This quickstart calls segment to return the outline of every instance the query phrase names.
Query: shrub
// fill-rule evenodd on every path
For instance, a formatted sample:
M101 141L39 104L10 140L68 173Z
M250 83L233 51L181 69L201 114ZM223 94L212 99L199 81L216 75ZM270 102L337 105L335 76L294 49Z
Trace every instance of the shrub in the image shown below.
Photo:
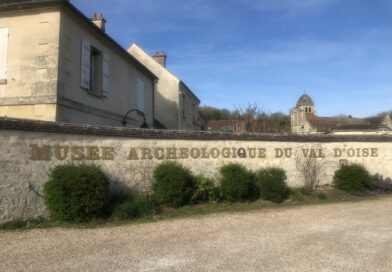
M196 178L196 184L194 193L192 198L192 202L194 203L211 202L219 200L220 196L220 188L215 186L213 180L208 178L204 176L199 176L197 177Z
M283 169L274 167L269 168L262 169L257 172L257 179L256 184L260 192L261 198L271 201L275 203L281 203L290 196L290 190L285 181L287 177Z
M318 199L321 200L327 200L328 197L326 193L324 192L318 192L317 195Z
M158 203L165 204L174 207L179 207L190 203L195 187L195 183L194 178L189 169L185 168L177 162L167 161L169 162L164 162L159 165L154 169L153 176L154 178L153 189L155 197Z
M144 216L150 214L154 213L154 204L148 200L145 196L138 196L134 198L127 198L115 205L113 209L112 216L115 220L122 220L133 219Z
M342 190L350 192L358 191L362 191L366 189L371 189L372 185L372 178L368 171L367 171L365 167L359 164L349 164L347 165L341 165L339 169L335 173L333 179L333 183L336 188Z
M255 175L250 171L246 169L243 165L236 163L232 163L223 166L219 169L221 178L220 182L221 186L222 197L226 200L233 202L238 201L250 200L257 197L258 193L257 188L255 188Z
M375 174L372 178L373 182L373 189L380 192L385 193L392 193L392 179L388 177L386 178L379 174Z
M290 199L294 202L307 202L307 201L306 197L302 194L302 188L300 188L295 189L291 189L290 192Z
M45 201L52 218L56 220L74 222L79 222L88 221L92 219L99 218L105 215L109 204L110 194L110 187L108 178L99 166L82 164L81 165L68 164L56 166L49 174L49 180L44 187Z

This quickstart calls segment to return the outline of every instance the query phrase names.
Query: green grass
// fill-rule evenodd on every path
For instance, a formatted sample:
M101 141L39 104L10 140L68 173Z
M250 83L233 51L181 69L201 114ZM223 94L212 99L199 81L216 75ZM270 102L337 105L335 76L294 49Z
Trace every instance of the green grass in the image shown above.
M320 198L319 195L320 191L314 192L311 196L304 195L297 189L293 189L288 200L280 204L276 204L269 201L259 200L252 202L237 202L233 203L229 202L212 203L197 205L187 206L177 209L169 209L165 210L153 217L156 220L163 220L175 218L193 217L196 216L221 213L232 213L265 209L287 208L300 206L303 205L319 205L340 202L354 202L368 200L376 197L363 197L350 194L343 191L329 190L322 191L326 198Z
M25 229L37 228L40 226L44 224L47 224L48 220L47 222L44 218L34 218L36 219L25 220L27 221L19 220L14 220L0 225L0 230L6 230Z
M263 209L277 209L294 208L299 206L312 205L321 205L344 202L356 202L375 199L381 197L376 195L364 196L353 195L343 191L325 188L317 191L309 196L302 194L299 189L295 189L291 190L290 198L281 204L277 204L263 200L259 200L252 202L237 202L233 203L229 202L210 203L186 206L176 209L168 207L161 207L159 213L134 220L126 220L117 222L110 220L98 220L85 223L72 224L68 223L56 222L39 218L26 221L13 221L0 225L0 230L24 230L40 228L51 228L55 227L72 228L85 228L89 229L110 226L118 226L132 224L150 223L165 220L169 220L193 217L197 217L206 215L224 213L233 213L262 210ZM320 197L321 193L324 196Z

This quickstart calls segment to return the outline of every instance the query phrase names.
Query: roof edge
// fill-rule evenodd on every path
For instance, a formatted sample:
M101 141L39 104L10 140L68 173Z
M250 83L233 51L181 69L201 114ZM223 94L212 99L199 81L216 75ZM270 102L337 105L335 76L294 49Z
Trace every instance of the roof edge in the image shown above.
M285 134L247 134L237 135L229 133L210 132L200 131L181 131L169 130L141 129L117 127L99 126L74 124L32 120L8 118L0 117L0 130L6 130L27 131L32 133L37 132L45 132L63 134L101 136L107 137L122 138L159 139L193 140L210 141L226 140L239 141L253 141L286 142L323 143L360 142L388 142L392 143L392 135L321 135L315 134L307 135Z
M163 68L170 74L178 80L180 85L184 86L190 93L198 102L200 104L201 101L200 100L192 90L179 78L175 74L165 67L161 67ZM139 50L148 57L152 60L155 61L151 55L143 48L136 43L131 43L133 44L129 47L128 51L131 55L130 51L133 50ZM158 63L156 63L156 64L162 66ZM147 67L146 67L147 69L149 68Z
M104 38L116 48L125 57L139 68L153 80L159 79L158 77L148 69L141 63L135 58L124 48L110 36L104 32L97 26L84 14L78 9L68 0L14 0L14 2L0 4L0 12L16 11L18 10L39 8L54 7L65 7L67 8L86 23L93 30Z

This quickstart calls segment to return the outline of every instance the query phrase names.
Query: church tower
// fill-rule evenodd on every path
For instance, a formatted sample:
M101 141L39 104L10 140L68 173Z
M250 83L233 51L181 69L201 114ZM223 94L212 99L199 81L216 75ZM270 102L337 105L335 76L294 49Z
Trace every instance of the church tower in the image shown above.
M308 121L308 117L315 117L316 115L316 109L314 103L312 99L309 95L305 94L303 94L298 100L296 106L291 112L291 132L294 134L305 134L309 133L313 130L312 129Z

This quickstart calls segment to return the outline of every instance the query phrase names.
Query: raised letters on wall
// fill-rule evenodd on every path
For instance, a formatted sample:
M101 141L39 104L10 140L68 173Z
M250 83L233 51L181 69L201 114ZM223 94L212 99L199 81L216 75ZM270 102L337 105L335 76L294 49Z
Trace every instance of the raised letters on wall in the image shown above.
M127 155L123 158L119 158L112 146L89 146L67 145L46 145L30 144L30 150L29 157L31 161L68 160L78 161L83 160L88 160L92 161L121 159L133 161L136 160L169 160L192 159L198 160L207 159L230 158L237 159L266 159L271 158L290 159L299 154L305 158L326 158L328 154L333 158L341 159L350 158L372 158L380 156L378 148L334 148L331 150L320 148L302 148L298 149L288 148L274 148L270 149L261 147L246 148L242 147L206 148L170 147L156 147L152 148L148 147L132 147L125 151Z

